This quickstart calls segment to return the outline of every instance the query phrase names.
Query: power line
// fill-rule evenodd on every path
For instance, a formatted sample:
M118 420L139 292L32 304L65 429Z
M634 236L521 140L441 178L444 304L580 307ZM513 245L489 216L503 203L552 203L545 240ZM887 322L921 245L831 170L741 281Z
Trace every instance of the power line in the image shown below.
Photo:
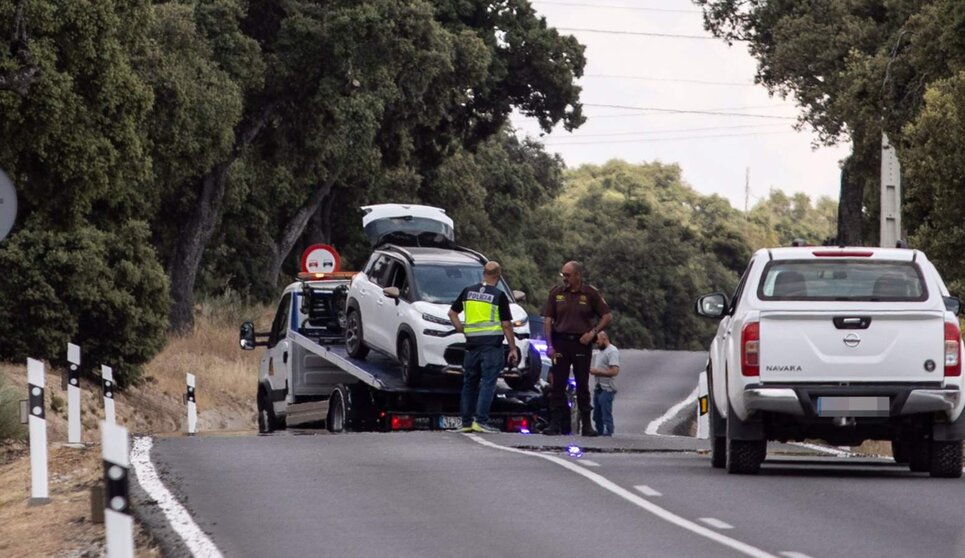
M612 9L638 11L674 13L686 13L690 14L703 13L699 10L694 10L672 9L614 5L607 5L593 4L574 2L566 2L543 0L532 0L532 4L540 4L564 6L606 9Z
M725 86L757 87L757 84L750 82L723 82L691 79L671 78L666 78L639 76L616 75L608 74L585 74L582 78L615 79L620 79L646 81L661 82L672 82L694 84L702 85Z
M722 116L729 116L768 119L791 120L796 120L796 117L786 117L780 116L740 113L705 110L695 110L675 109L651 107L635 107L623 105L595 104L586 103L582 106L590 107L611 108L618 109L677 114L698 114Z
M756 124L752 125L720 126L711 127L689 128L664 129L641 131L625 131L594 134L581 134L578 130L573 133L572 137L566 137L560 136L546 138L550 141L572 139L576 140L595 137L609 137L639 135L650 135L664 133L672 133L695 132L722 130L771 128L776 127L784 127L788 124Z
M666 33L640 32L632 31L610 30L598 29L578 28L556 27L556 30L570 32L581 32L620 35L647 36L651 37L674 38L694 39L705 40L719 40L715 37L699 35L672 34Z
M759 136L796 133L791 130L786 131L768 132L756 132L741 134L729 134L686 136L675 137L653 138L630 140L618 140L600 141L580 142L562 143L542 142L548 147L558 147L582 145L618 144L641 143L663 142L685 140L712 139L723 138Z

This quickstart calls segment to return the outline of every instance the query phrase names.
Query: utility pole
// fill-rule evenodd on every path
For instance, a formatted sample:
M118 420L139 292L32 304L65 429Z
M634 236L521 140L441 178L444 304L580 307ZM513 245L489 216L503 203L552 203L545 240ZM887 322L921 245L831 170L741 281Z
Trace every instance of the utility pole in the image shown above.
M750 195L749 176L749 167L746 167L745 172L745 198L744 211L746 215L749 210L749 199Z
M882 133L881 154L880 211L880 246L894 248L901 237L901 194L900 165L894 146L890 144L887 134Z

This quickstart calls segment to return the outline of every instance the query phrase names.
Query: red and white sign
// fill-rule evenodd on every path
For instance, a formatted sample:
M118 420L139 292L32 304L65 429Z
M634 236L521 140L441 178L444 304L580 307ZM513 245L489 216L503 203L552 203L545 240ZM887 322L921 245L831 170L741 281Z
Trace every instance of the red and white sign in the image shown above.
M316 273L330 273L340 271L340 258L338 253L332 246L324 244L315 244L310 246L304 251L301 261L301 268L303 272Z

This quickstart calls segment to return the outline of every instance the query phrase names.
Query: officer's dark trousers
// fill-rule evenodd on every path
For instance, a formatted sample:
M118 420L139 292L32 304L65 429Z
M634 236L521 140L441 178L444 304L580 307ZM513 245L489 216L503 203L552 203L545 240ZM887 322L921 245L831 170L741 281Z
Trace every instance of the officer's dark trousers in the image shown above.
M566 396L565 392L571 367L576 384L577 403L581 412L587 413L592 409L589 390L589 372L592 350L592 346L579 343L579 335L554 334L552 344L557 355L556 363L551 370L552 378L551 405L553 410L566 412Z

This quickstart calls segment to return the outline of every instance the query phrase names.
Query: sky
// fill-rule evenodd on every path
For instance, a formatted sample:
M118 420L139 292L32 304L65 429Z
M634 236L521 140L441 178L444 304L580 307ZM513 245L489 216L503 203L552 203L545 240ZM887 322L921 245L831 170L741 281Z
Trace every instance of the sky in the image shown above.
M549 152L560 153L568 168L620 159L633 163L657 161L680 164L684 181L702 194L720 194L739 210L765 197L771 189L806 193L813 201L822 196L838 199L840 171L839 162L850 153L850 144L814 148L817 138L809 128L798 132L792 128L800 111L792 98L771 97L763 86L753 84L757 63L741 42L729 47L703 29L701 10L686 0L531 0L534 8L562 33L574 35L586 47L584 76L579 81L586 122L571 134L560 126L541 138ZM538 137L541 132L536 121L514 113L513 122L518 134ZM749 116L733 116L683 113L669 111L700 111L737 113ZM625 33L655 33L707 38L692 38L634 35ZM747 183L750 195L745 197Z

